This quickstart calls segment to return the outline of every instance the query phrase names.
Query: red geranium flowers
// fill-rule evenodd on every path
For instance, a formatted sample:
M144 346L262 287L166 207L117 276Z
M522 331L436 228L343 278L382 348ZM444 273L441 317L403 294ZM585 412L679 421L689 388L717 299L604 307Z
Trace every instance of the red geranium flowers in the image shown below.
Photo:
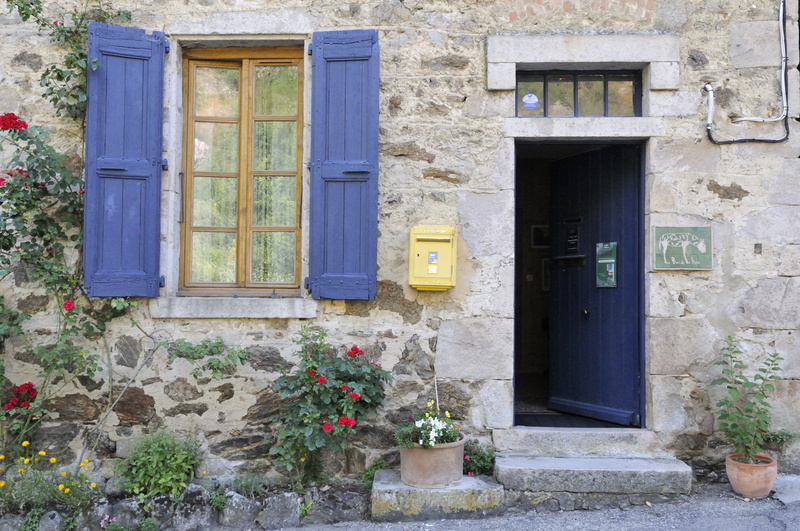
M0 130L11 130L24 131L28 129L28 124L20 119L16 114L12 113L7 113L0 116Z
M34 384L32 382L28 382L19 386L14 389L14 396L2 407L7 411L17 408L26 408L30 406L30 401L35 399L39 392L34 388Z

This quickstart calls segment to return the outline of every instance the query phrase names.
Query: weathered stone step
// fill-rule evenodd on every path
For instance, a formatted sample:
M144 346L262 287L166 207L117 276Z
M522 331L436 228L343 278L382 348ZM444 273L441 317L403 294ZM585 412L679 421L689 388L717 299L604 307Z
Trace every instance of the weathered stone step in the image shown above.
M505 492L502 486L493 479L486 476L464 477L459 485L440 489L427 489L408 486L400 482L400 470L379 470L375 474L371 496L372 519L376 521L417 521L426 520L476 518L500 515L505 511Z
M565 456L576 457L600 456L633 458L635 457L672 458L671 454L664 451L659 440L653 432L641 429L615 428L563 428L541 427L515 427L511 429L493 429L493 443L498 452L507 455L528 455L561 457Z
M505 488L520 491L619 494L689 494L692 483L692 470L688 465L674 458L561 457L498 456L495 465L495 477Z

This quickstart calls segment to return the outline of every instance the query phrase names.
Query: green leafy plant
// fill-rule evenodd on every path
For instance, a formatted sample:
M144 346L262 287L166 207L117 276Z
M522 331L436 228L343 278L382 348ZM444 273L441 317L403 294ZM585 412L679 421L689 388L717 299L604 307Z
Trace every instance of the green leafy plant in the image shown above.
M300 509L299 516L301 519L308 515L311 511L313 508L313 501L309 501L305 503L300 502Z
M193 438L179 438L174 434L164 429L159 429L153 433L145 436L140 440L127 460L118 460L116 469L123 482L124 488L129 492L139 496L143 500L161 494L179 495L186 487L200 458L199 442Z
M765 444L774 445L782 445L792 441L800 437L800 434L786 430L781 430L771 431L764 435L764 440Z
M247 351L240 349L229 349L219 336L212 340L204 340L196 345L180 338L172 344L164 342L163 346L167 347L169 354L169 363L173 363L176 359L181 358L190 361L195 367L190 373L195 379L199 379L208 370L211 374L211 378L215 380L221 379L225 375L235 370L237 365L244 365L251 355Z
M224 493L217 492L215 491L210 494L209 504L212 510L219 512L225 509L227 503L227 499Z
M781 379L779 362L784 359L777 353L768 354L759 367L751 373L742 359L742 353L735 338L728 336L721 351L722 359L715 364L722 366L722 376L712 381L712 385L724 385L727 393L717 402L717 418L719 422L719 428L736 453L741 454L741 461L749 463L757 462L756 454L761 452L771 428L771 409L770 396L775 390L773 382Z
M138 531L159 531L160 527L158 521L153 518L146 518L138 522L137 527Z
M370 466L365 469L361 476L364 490L370 490L373 484L375 475L377 471L388 468L389 464L385 460L381 459L375 459Z
M492 476L494 473L495 451L492 446L483 444L475 440L470 440L465 444L464 451L464 460L463 467L464 473L470 476L479 475L487 475Z
M430 448L438 444L458 441L460 434L460 426L456 425L448 411L442 412L434 407L434 401L430 399L427 403L427 408L409 417L408 421L403 423L396 428L395 437L399 446L408 449L417 444L423 448Z
M257 474L253 472L244 472L246 473L237 474L234 478L231 487L233 491L243 496L252 497L260 496L266 492L268 485L267 481L261 474Z
M284 411L271 417L270 421L275 427L277 440L270 450L276 462L290 471L297 469L297 477L301 483L309 478L322 447L337 451L346 447L348 438L353 434L360 421L384 403L384 382L390 381L392 375L375 363L367 361L362 350L355 346L343 354L339 354L325 340L328 331L321 329L312 329L305 327L300 332L298 362L291 372L285 370L272 386L287 403Z

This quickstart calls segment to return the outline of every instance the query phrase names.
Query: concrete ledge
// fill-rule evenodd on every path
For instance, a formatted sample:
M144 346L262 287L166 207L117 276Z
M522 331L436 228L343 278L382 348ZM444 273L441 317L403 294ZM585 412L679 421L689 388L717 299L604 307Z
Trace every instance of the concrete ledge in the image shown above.
M247 319L288 318L311 319L316 318L318 306L317 302L311 299L295 298L276 299L266 298L252 298L180 297L160 297L149 301L150 316L155 319L228 319L243 318Z
M596 138L611 139L642 139L665 136L665 128L664 119L659 117L608 117L600 118L580 117L566 118L507 118L504 125L505 136L516 138L532 138L552 140L560 139L564 140L573 139L580 140Z
M506 457L498 456L495 465L495 477L507 489L526 491L619 494L643 494L647 493L668 494L687 494L691 491L692 479L692 470L688 465L676 459L633 459L592 457L588 458L558 457Z
M372 520L377 521L397 522L402 521L417 521L439 519L454 519L477 518L501 515L505 509L505 492L503 486L487 476L464 477L458 486L441 489L424 489L407 486L401 482L399 470L379 470L375 476L372 492Z

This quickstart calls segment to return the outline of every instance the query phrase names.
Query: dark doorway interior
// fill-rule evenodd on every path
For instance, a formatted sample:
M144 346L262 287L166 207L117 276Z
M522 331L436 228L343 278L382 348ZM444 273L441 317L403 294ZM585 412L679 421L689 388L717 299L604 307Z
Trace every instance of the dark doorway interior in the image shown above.
M638 307L640 283L641 229L639 145L624 146L605 144L540 144L519 142L517 146L516 173L515 374L515 424L526 426L587 427L633 426L641 425L640 386L639 367L640 326L629 327L626 333L631 335L626 345L618 346L615 338L605 354L592 352L586 358L575 358L573 345L564 343L564 333L578 337L598 334L599 315L609 313L595 298L617 297L613 305L619 305L620 290L596 290L594 284L594 240L628 240L619 245L627 254L626 271L637 271L622 283L627 287L637 283L636 289L624 295L626 304ZM576 267L576 259L563 260L564 220L564 205L576 201L582 179L587 179L597 186L606 187L603 175L616 175L627 171L625 188L610 195L626 194L636 196L614 205L612 212L621 211L617 225L633 224L635 230L626 234L604 231L598 235L592 216L609 217L593 211L593 196L607 194L596 189L584 192L588 199L590 214L571 214L570 223L580 218L586 241L581 243L582 266ZM611 390L637 388L627 401L637 402L632 413L619 416L617 404L605 401L603 389L591 390L604 385ZM621 357L604 367L586 368L598 355ZM586 270L583 281L564 280L566 267ZM614 327L614 320L638 320L639 311L635 310L625 316L610 315L609 326ZM586 167L591 175L573 182L575 167L581 174ZM595 302L599 305L595 315L591 315L587 308ZM590 390L586 401L590 407L583 407L583 390ZM573 302L587 297L591 300L578 302L580 308L571 309ZM609 385L609 375L623 379ZM587 317L572 318L573 310ZM630 165L636 160L636 167L624 169L620 166ZM600 331L612 337L617 331ZM551 332L560 335L560 339L551 337ZM607 204L608 197L597 200ZM566 275L576 276L572 269ZM564 391L565 380L569 388Z

